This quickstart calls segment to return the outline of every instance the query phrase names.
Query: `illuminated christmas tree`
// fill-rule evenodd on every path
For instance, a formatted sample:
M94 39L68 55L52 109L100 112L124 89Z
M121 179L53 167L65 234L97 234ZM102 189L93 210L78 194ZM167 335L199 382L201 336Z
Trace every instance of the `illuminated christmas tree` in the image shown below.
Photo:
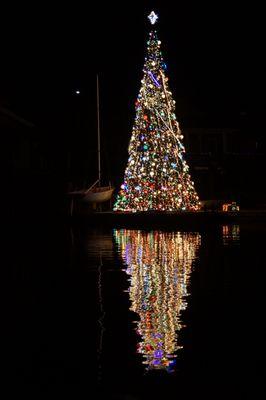
M182 327L181 316L187 305L188 288L193 262L197 255L201 240L200 235L196 233L164 232L155 231L147 232L136 230L114 230L114 235L120 252L127 267L126 271L130 281L129 293L131 304L130 310L137 314L139 318L136 322L136 329L139 339L137 350L142 356L147 369L162 369L172 373L175 363L176 353L181 347L178 338L178 332Z
M166 65L163 60L161 49L161 43L158 39L157 33L154 29L150 32L147 44L147 54L144 65L141 86L135 105L136 114L129 146L129 158L125 173L124 180L114 206L114 211L126 211L130 212L154 210L159 211L198 210L201 205L189 173L189 168L184 158L185 152L182 135L175 114L175 102L169 89L166 74ZM152 25L157 21L157 16L153 11L148 17Z

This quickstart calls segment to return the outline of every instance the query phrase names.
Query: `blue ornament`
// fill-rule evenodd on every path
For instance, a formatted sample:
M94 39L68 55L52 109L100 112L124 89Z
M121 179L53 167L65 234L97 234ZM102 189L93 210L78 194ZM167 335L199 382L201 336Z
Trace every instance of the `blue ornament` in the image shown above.
M154 333L153 337L156 338L161 338L164 336L162 334L158 333Z
M163 350L156 350L154 353L154 357L157 358L162 358L163 354Z

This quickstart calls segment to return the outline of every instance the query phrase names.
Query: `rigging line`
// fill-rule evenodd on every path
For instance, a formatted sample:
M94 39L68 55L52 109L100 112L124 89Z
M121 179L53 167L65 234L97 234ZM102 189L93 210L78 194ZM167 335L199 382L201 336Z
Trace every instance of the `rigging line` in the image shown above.
M183 145L178 138L172 127L172 125L169 112L170 106L165 85L164 77L161 71L160 72L160 73L162 77L164 93L165 93L167 105L167 114L169 122L169 127L166 122L159 113L157 109L155 109L156 114L158 115L165 126L173 135L175 138L178 144L178 146L184 149L184 147ZM145 101L146 102L148 106L146 107L151 111L152 111L152 107L149 106L149 102L146 95L145 90L142 92L144 93Z
M161 70L160 73L160 74L162 78L163 88L167 104L168 117L170 126L172 125L171 122L169 111L171 108L169 102L168 95L166 90L164 76Z
M180 148L181 147L183 150L184 148L184 146L183 145L178 138L176 134L173 130L174 129L170 128L161 116L157 110L155 110L156 114L160 117L161 120L168 130L172 133L176 140Z
M157 115L157 117L158 115L165 126L166 126L167 130L168 130L175 135L172 129L172 128L169 127L160 114L157 110L157 108L155 111Z
M162 78L163 86L163 87L168 108L167 109L168 113L168 117L170 125L171 127L172 125L170 117L169 111L171 108L169 102L168 96L168 92L166 91L165 82L165 78L161 70L160 73ZM179 125L178 127L178 131L180 131Z
M184 150L184 145L181 143L176 134L173 130L172 128L172 122L171 124L170 114L169 109L170 111L170 106L168 96L165 85L165 81L164 76L162 72L161 70L160 72L162 79L165 96L167 103L167 111L170 127L171 125L171 128L169 128L170 131L174 136L177 141L178 144L181 149ZM178 126L178 131L180 131L180 129Z

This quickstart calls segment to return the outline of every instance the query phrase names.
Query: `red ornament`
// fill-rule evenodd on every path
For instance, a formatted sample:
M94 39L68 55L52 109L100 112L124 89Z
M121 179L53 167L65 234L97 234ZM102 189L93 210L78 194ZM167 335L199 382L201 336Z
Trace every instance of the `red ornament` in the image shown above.
M153 349L153 347L149 344L148 343L145 347L145 350L148 351L152 351Z

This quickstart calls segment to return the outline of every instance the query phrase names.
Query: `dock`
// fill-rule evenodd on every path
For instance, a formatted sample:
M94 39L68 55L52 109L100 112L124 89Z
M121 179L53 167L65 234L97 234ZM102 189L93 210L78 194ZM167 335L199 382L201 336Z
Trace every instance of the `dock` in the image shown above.
M91 211L69 216L70 223L98 226L104 226L118 228L152 229L154 228L189 229L193 230L197 229L201 230L207 227L218 225L230 224L247 225L258 225L261 227L266 226L266 210L244 210L235 212L231 211L227 212L220 211L174 212L139 212L133 213L106 211L100 212L93 212Z

